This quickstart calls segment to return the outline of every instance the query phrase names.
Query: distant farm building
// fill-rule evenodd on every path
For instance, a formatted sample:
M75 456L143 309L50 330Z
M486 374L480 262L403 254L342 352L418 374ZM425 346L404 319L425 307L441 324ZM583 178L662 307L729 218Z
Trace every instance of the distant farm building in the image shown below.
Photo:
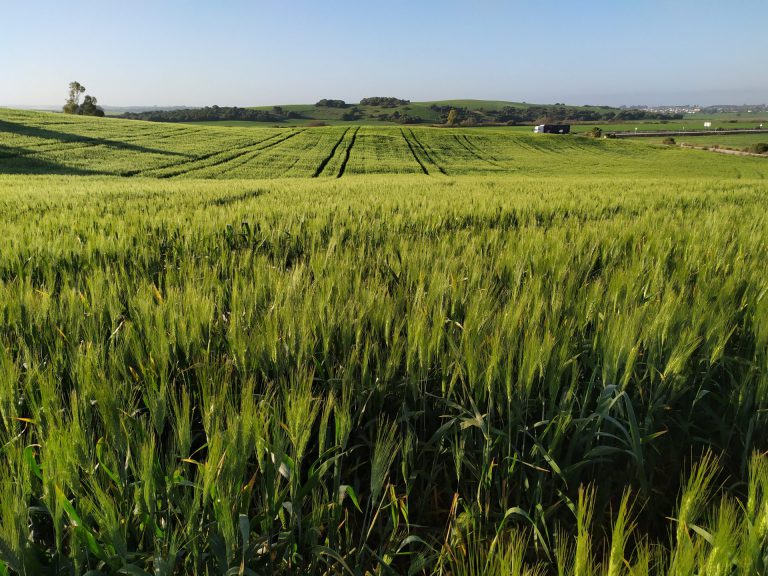
M570 134L570 125L566 124L543 124L534 127L534 133L564 134Z

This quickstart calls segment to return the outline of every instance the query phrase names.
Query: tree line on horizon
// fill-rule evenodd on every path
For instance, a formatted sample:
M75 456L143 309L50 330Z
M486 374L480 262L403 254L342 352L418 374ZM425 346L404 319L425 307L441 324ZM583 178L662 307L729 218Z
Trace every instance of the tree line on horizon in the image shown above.
M207 107L172 110L162 110L138 112L126 112L119 116L121 118L139 120L163 122L227 121L278 122L303 118L298 112L285 110L278 105L269 110L264 110L236 107L221 107L217 105Z
M683 114L662 113L639 109L600 108L571 106L560 104L550 105L506 106L500 109L476 110L467 107L433 104L428 109L437 115L431 114L427 117L409 107L410 101L396 98L384 97L363 98L359 104L353 105L338 99L321 99L315 104L315 108L328 108L345 109L339 119L346 121L374 120L404 124L433 123L455 126L470 126L488 124L502 124L506 125L575 122L621 122L646 120L669 121L683 119ZM173 110L155 110L139 112L126 112L119 117L127 119L164 122L236 121L266 122L273 123L301 119L313 119L312 115L275 106L268 110L236 107L222 107L214 105L198 108L189 108ZM370 107L394 109L386 111L365 109Z
M537 123L588 122L616 122L646 120L670 121L682 119L684 114L674 114L660 113L637 109L602 108L598 109L557 104L553 105L532 105L525 107L506 106L499 110L474 110L464 107L434 104L429 108L440 115L441 123L450 124L470 125L488 123L494 123L511 125Z

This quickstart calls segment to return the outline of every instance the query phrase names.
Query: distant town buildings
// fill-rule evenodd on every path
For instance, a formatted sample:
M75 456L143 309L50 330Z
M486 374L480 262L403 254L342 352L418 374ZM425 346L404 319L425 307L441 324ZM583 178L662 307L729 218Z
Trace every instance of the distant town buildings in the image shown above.
M634 106L620 106L621 109L638 109L653 113L674 114L693 114L701 112L702 108L697 105L685 105L663 106L632 105Z
M699 105L676 105L654 106L641 105L623 106L618 107L621 109L629 109L642 110L653 113L674 114L694 114L701 113L705 114L722 113L759 113L768 112L768 104L761 104L757 105L722 105L708 106L704 107Z

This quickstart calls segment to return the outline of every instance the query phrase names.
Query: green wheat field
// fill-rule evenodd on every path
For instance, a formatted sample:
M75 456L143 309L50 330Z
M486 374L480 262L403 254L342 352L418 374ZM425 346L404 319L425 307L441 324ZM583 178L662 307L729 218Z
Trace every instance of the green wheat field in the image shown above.
M0 575L357 575L760 576L768 569L768 161L637 142L527 134L501 128L449 129L419 127L219 128L0 110Z

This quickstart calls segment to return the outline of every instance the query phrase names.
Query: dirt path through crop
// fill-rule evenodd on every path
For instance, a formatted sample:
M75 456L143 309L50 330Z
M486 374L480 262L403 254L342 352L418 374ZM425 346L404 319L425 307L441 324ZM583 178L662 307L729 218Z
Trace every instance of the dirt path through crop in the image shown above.
M699 150L732 155L752 157L768 158L768 154L761 154L729 149L701 146L696 146L684 143L680 144L680 148Z

